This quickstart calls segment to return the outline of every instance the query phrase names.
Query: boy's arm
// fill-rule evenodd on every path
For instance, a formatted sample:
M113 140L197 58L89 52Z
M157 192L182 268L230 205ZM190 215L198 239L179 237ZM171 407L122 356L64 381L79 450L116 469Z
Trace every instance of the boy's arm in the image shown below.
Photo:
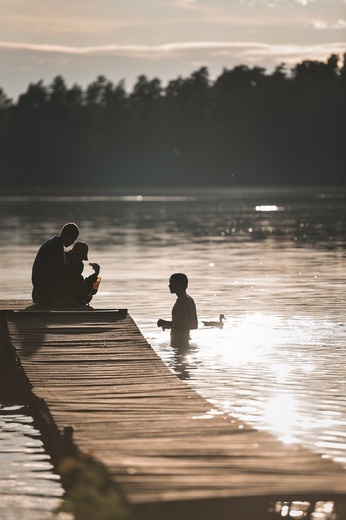
M158 328L159 327L162 327L163 330L167 329L171 329L173 326L173 325L172 321L170 321L159 319L157 323Z
M87 289L87 294L89 295L92 289L93 284L96 282L98 276L100 271L100 267L99 264L95 263L90 263L88 264L93 267L94 273L90 275L84 279L84 284Z
M89 263L89 265L93 268L94 272L94 275L95 273L97 277L98 276L100 271L100 265L96 263Z

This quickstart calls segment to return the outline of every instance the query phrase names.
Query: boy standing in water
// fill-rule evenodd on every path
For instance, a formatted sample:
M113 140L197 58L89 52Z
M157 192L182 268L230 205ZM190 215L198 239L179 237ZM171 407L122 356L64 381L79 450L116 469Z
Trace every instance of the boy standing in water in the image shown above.
M187 294L186 290L188 286L188 279L186 275L182 273L174 273L169 280L169 287L171 294L175 293L177 295L177 299L172 309L172 320L170 321L159 319L156 326L162 327L163 330L167 329L171 329L171 336L172 340L190 340L190 330L198 328L198 323L196 307L195 303L192 297Z

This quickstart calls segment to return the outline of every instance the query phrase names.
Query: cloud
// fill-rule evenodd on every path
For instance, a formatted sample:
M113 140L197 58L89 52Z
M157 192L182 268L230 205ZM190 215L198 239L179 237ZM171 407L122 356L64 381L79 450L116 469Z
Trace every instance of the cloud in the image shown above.
M303 6L307 6L310 3L312 3L316 1L317 0L296 0L296 4L297 3Z
M241 0L241 4L246 5L250 7L252 7L259 4L264 5L271 7L277 7L281 5L290 7L291 6L295 6L293 5L298 4L304 6L304 7L309 5L308 4L316 2L316 0Z
M54 16L50 13L41 13L39 16L34 13L16 12L6 15L6 25L11 27L17 27L17 32L22 33L28 32L28 34L37 35L47 34L52 35L57 34L61 37L63 35L98 35L111 33L119 29L126 29L139 27L151 21L137 18L92 17L88 17L80 15L70 15L58 14Z
M207 28L211 26L233 28L244 27L242 28L257 27L270 28L282 26L291 26L296 23L300 23L300 14L295 12L291 9L287 9L286 0L241 0L240 5L236 7L231 3L225 5L205 4L197 2L188 2L185 0L175 0L172 5L176 8L180 9L184 9L186 19L189 19L191 23L202 25ZM283 2L283 9L272 9L272 7L276 7ZM264 9L262 6L256 7L259 3L264 5Z
M307 54L316 53L343 52L346 46L346 42L340 42L310 45L282 44L272 44L257 42L236 42L214 41L173 42L160 45L123 45L113 44L94 46L70 46L46 44L37 44L18 42L6 42L0 41L0 49L32 51L40 53L45 53L83 55L108 54L128 56L140 56L145 59L156 58L167 58L167 56L181 54L192 51L204 51L213 55L229 53L244 54L282 56L293 54L299 56L303 56ZM341 28L346 26L346 21L339 20L338 23Z
M3 39L24 39L37 42L45 39L53 44L62 41L73 44L83 38L85 42L97 37L102 41L118 36L121 31L135 33L142 27L152 26L155 21L155 13L143 10L143 6L139 6L135 9L131 9L131 5L119 6L119 2L111 2L107 0L101 0L97 2L86 0L74 2L70 0L61 0L57 2L47 2L47 0L1 0L0 33ZM130 0L125 4L132 4Z
M281 41L289 36L295 41L309 38L307 28L314 28L307 23L315 18L329 23L343 17L341 4L342 0L316 0L316 5L310 8L301 6L315 0L247 0L231 2L227 0L204 1L194 0L152 0L143 3L130 0L124 3L101 0L99 5L87 0L83 3L83 9L78 8L78 3L65 0L55 3L38 0L2 0L8 7L4 11L0 20L0 36L3 40L39 43L45 42L50 45L83 46L105 45L112 41L121 44L159 44L166 40L173 41L178 37L183 41L216 40L227 40L230 36L236 40L253 38L250 34L257 34L256 38L272 41ZM327 9L322 9L318 6L323 2L328 2Z
M346 21L341 19L340 19L333 23L327 23L326 21L318 20L317 20L312 21L308 24L318 30L344 30L346 27Z

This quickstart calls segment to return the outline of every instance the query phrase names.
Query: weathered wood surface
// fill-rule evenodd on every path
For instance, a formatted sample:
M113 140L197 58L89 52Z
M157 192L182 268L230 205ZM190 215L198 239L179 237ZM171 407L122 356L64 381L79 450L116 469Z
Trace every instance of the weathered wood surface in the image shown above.
M91 454L105 465L124 493L128 501L133 504L232 497L305 495L326 498L346 494L346 473L341 467L296 445L286 446L270 435L253 429L241 421L222 413L215 414L212 406L169 370L146 341L129 315L125 319L117 320L115 312L99 311L80 312L16 312L4 314L11 340L35 395L45 401L60 432L66 427L72 426L74 430L74 442L83 452ZM5 307L0 301L0 309Z

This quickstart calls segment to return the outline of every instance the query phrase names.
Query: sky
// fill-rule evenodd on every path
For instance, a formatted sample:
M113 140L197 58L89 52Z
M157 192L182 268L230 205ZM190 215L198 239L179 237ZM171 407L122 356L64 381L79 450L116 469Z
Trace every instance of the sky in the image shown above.
M156 77L162 80L163 85L179 76L186 77L203 66L208 67L212 81L226 68L230 69L237 65L260 66L270 72L278 65L285 62L289 67L306 59L325 61L332 53L341 55L346 52L346 0L110 0L0 0L0 87L12 99L25 92L29 84L42 80L48 86L57 75L63 75L68 87L77 83L84 88L102 74L116 85L124 79L126 89L130 92L139 75L144 74L150 79Z

